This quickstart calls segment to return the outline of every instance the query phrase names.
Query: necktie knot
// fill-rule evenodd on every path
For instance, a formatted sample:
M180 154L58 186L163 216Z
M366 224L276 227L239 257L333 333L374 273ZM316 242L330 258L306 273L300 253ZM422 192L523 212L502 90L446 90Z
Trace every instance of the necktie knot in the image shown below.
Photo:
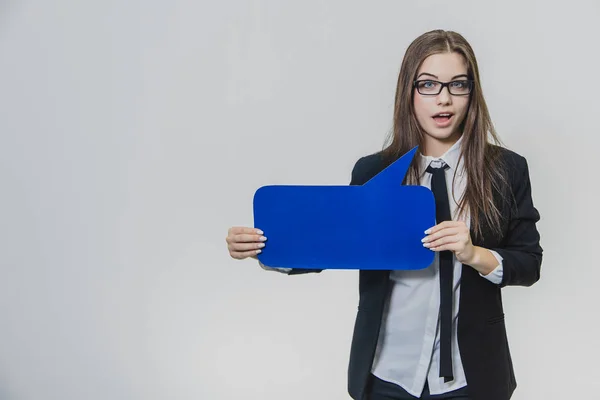
M426 172L433 174L438 174L443 173L450 166L447 164L442 160L433 160L429 165L426 170Z

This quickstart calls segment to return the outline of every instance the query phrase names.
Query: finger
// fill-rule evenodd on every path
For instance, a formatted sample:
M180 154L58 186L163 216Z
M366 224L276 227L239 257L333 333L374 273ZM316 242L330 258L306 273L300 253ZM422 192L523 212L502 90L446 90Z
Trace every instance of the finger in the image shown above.
M444 221L430 228L425 231L425 234L430 234L435 233L443 229L450 227L455 227L460 225L462 223L459 221Z
M459 242L460 238L459 236L455 235L453 236L446 236L431 242L427 243L423 243L423 246L432 249L440 246L443 245Z
M235 251L230 253L231 257L235 259L244 259L246 258L255 256L261 252L260 248L257 250L248 251L242 252L237 252Z
M430 250L436 252L447 251L451 251L455 252L459 250L457 244L455 243L451 243L447 244L432 248L430 248Z
M465 246L460 240L456 242L452 242L428 248L430 249L430 250L438 252L443 251L451 251L455 253L459 253L465 250Z
M232 251L238 252L242 252L259 249L261 249L266 245L263 243L254 242L250 243L231 243L228 248Z
M445 236L454 235L458 234L461 230L457 227L447 227L438 231L427 236L422 239L422 242L426 243L427 242L431 242Z
M260 235L252 234L237 234L239 235L234 235L232 240L231 243L239 243L258 242L262 242L266 241L266 237Z
M248 227L235 226L237 227L231 227L229 230L229 235L227 236L231 236L241 234L254 234L261 235L264 233L260 229Z

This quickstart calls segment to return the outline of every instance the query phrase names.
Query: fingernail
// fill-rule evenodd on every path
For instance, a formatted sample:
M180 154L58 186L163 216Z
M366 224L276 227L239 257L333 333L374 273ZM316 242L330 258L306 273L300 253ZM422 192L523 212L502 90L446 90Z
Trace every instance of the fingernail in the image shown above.
M258 254L262 252L262 250L258 249L260 250L256 250L257 255Z
M420 241L425 242L428 240L428 237L425 237Z
M430 243L423 243L424 248L425 247L429 247L430 245Z
M266 245L264 243L260 243L256 246L259 248L262 248Z
M262 230L258 229L256 230L257 234L262 235L264 232Z
M261 236L260 239L262 241L266 241L267 238L263 236Z
M428 229L423 233L427 234L431 233L431 228Z

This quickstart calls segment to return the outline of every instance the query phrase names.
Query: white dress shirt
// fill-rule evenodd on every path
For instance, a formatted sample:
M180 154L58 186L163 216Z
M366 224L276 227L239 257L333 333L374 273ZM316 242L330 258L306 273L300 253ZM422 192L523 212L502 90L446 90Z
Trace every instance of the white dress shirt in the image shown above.
M440 302L438 260L437 251L433 262L427 269L417 270L395 270L390 273L392 285L384 311L377 348L372 366L372 373L382 380L397 384L417 398L421 394L427 379L431 395L439 394L465 387L466 382L457 342L457 324L459 305L462 264L454 258L452 349L454 380L447 383L439 375L439 310ZM445 163L450 167L445 170L451 213L454 220L458 220L457 206L464 192L466 183L466 175L463 168L459 165L461 138L445 154L438 158L420 155L420 185L430 188L432 175L424 171L432 163ZM502 281L502 259L498 253L492 251L499 264L489 275L479 275L497 285ZM273 268L259 263L263 269L288 272L287 268ZM469 212L462 218L469 227ZM454 197L452 192L455 170Z
M447 383L439 375L440 360L439 347L440 340L439 323L440 290L439 275L439 253L436 252L433 264L424 270L399 270L391 271L390 278L392 285L384 312L375 358L372 367L372 373L380 379L397 384L416 397L420 396L427 379L432 396L465 387L466 383L457 341L457 324L459 305L462 264L454 258L452 352L454 380ZM420 156L420 185L431 188L431 174L424 171L431 164L447 164L449 168L445 170L452 220L459 220L457 208L466 186L466 173L459 163L461 138L445 154L438 158L427 156ZM498 253L492 251L499 264L490 274L481 277L497 284L502 281L502 259ZM470 219L467 211L461 219L470 227Z

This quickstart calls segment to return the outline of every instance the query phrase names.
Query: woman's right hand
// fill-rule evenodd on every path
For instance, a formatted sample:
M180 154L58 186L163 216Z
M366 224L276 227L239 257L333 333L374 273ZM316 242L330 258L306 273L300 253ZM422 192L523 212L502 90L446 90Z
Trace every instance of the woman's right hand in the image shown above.
M263 232L258 229L246 227L231 227L226 238L229 253L232 258L241 260L246 258L251 257L256 259L261 250L265 245L266 237L263 236Z

